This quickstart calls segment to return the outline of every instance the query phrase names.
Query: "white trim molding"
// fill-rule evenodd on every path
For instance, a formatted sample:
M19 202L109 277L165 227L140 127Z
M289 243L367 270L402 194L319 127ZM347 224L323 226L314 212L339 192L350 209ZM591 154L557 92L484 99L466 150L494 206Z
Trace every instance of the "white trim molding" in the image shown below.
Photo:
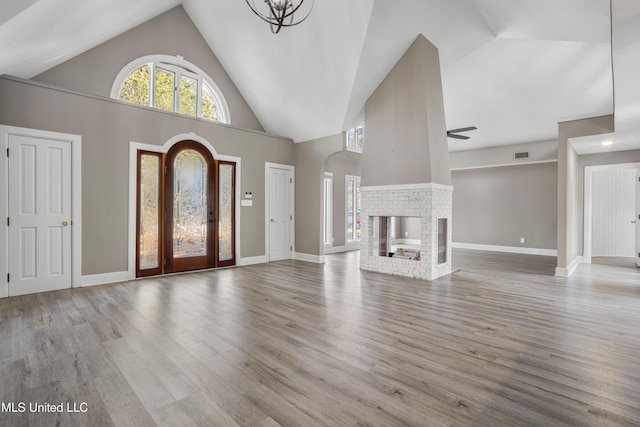
M325 257L322 255L315 255L303 253L295 252L294 255L294 259L306 262L321 264L325 264Z
M354 243L346 245L338 246L328 246L324 248L324 254L330 254L361 250L360 249L360 245L358 241L355 245Z
M120 272L106 273L100 274L88 275L82 276L81 281L81 286L86 287L107 284L113 283L124 282L129 280L129 276L128 271L124 271Z
M583 263L583 257L578 256L572 260L566 268L562 267L556 267L555 272L555 276L569 278L575 271L579 265L579 264Z
M241 181L241 158L237 157L218 154L212 144L204 138L192 132L174 136L168 140L161 146L130 141L129 146L129 189L128 230L128 280L135 280L136 268L136 212L137 182L136 178L137 174L137 154L138 150L160 153L167 153L172 146L182 141L191 140L198 142L207 148L210 152L215 160L235 162L236 166L235 223L235 254L236 264L240 259L240 244L241 240L240 213L240 205L241 199L240 195Z
M238 263L238 266L246 266L260 264L269 262L267 256L263 255L262 256L258 256L241 258Z
M71 216L72 226L71 259L72 266L71 283L71 288L81 286L82 260L82 139L80 135L63 133L4 125L0 125L0 137L3 142L3 148L5 152L8 147L10 135L17 135L62 141L67 141L71 143L71 194ZM9 293L9 285L6 281L8 270L8 226L2 226L0 230L0 245L3 249L4 256L0 260L0 280L5 282L0 287L0 297L7 297ZM0 175L4 184L0 186L0 215L8 217L8 160L6 156L4 161L0 162Z
M501 246L497 245L474 244L470 243L452 242L452 247L454 248L487 251L509 253L525 254L534 255L550 256L557 257L557 250L553 249L548 249L524 247Z
M492 168L504 167L515 166L532 165L554 163L558 163L558 159L548 159L550 160L528 161L515 161L515 160L511 163L492 164L488 165L471 166L465 167L451 168L451 171L459 171L472 170Z

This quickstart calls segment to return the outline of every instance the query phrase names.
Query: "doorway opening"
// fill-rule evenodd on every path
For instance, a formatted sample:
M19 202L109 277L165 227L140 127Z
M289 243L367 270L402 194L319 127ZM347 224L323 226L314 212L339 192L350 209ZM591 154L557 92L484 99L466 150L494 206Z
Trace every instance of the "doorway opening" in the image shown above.
M589 166L585 167L584 232L583 236L584 250L584 262L591 263L594 257L598 263L609 262L633 263L633 258L640 266L640 228L638 224L640 212L640 187L639 178L640 163L625 163L619 164Z
M136 215L135 276L141 277L235 265L236 219L236 162L215 158L207 147L195 140L184 140L173 145L166 153L137 149L136 160Z

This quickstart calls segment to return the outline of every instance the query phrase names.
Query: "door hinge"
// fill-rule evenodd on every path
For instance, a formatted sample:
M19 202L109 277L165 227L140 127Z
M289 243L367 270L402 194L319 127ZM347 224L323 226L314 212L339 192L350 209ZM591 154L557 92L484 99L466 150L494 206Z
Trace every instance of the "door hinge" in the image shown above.
M164 173L166 176L167 172L167 166L165 166L164 169Z
M7 157L9 157L9 147L8 149L7 147L6 152Z
M290 178L290 183L292 183L292 178Z
M290 251L292 251L292 246L290 246Z
M292 215L290 215L290 220L292 220Z
M10 226L10 217L7 217L7 226Z
M10 280L10 273L7 273L7 281L9 284Z
M167 262L166 258L164 258L163 263L165 266L167 263Z

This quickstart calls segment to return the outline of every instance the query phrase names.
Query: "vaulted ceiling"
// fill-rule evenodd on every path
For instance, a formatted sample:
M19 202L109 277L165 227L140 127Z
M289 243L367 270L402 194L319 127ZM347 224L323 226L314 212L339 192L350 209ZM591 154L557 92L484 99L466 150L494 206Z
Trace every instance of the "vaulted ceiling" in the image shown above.
M362 112L366 100L420 32L439 48L440 53L447 126L453 128L475 125L479 128L468 142L450 141L450 149L455 150L554 139L557 135L557 122L564 119L613 113L613 97L610 12L609 0L316 0L310 16L304 23L272 35L267 24L259 20L243 0L0 0L0 73L30 78L146 21L175 6L182 5L229 74L267 132L303 141L335 134L351 126Z

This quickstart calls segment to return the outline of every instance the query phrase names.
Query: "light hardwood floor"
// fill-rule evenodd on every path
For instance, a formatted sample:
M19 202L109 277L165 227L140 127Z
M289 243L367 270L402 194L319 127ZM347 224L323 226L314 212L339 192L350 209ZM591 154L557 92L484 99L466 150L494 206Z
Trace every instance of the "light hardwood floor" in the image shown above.
M27 404L25 413L0 412L0 426L81 426L212 425L233 426L399 425L428 426L576 425L609 426L640 425L640 268L582 264L570 279L552 277L556 258L459 250L454 251L455 274L429 282L358 271L358 252L327 256L326 265L289 261L26 296L0 300L0 402ZM30 413L29 403L87 403L86 413Z

